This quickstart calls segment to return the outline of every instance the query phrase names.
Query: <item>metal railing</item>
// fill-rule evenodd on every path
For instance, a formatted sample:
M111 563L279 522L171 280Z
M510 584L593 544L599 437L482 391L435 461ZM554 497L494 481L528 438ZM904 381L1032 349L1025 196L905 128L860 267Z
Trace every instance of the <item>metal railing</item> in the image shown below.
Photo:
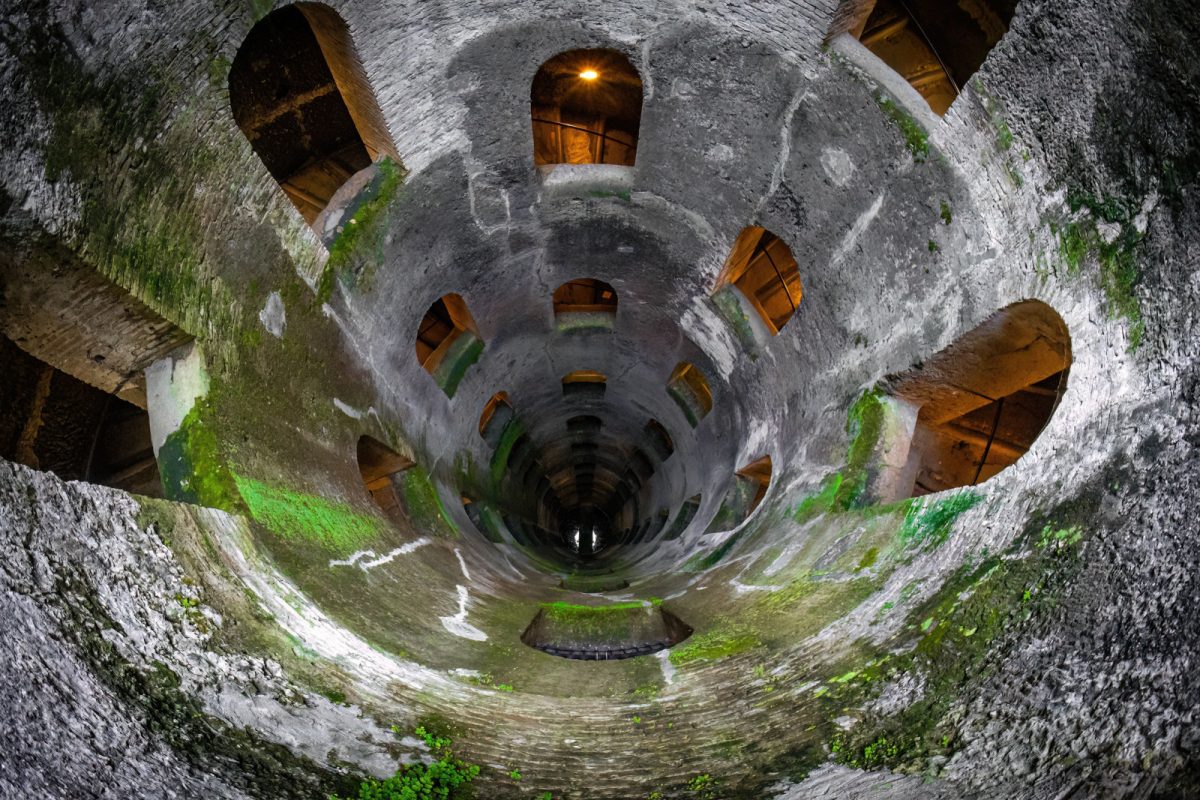
M583 126L543 118L533 117L532 122L546 124L583 132L591 136L599 137L601 141L599 154L595 163L604 163L605 147L608 141L616 142L633 151L636 147L636 137L632 137L633 143L599 131L595 131Z

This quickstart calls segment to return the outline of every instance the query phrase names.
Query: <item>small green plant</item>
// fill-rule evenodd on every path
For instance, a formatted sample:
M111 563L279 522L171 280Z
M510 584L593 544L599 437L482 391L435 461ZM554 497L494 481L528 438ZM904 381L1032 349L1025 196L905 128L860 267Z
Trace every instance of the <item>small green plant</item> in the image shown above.
M898 752L897 746L889 743L885 737L881 736L870 744L866 745L863 749L862 762L863 766L868 768L895 757Z
M880 107L899 129L907 147L917 162L924 162L929 154L928 135L917 121L905 110L889 98L881 96L876 99Z
M1000 150L1007 150L1012 147L1014 139L1013 135L1006 121L1002 119L996 118L994 122L996 133L996 143Z
M1068 206L1073 215L1087 210L1088 215L1061 225L1051 225L1051 231L1059 237L1062 260L1069 276L1079 275L1084 265L1094 261L1100 267L1096 277L1106 297L1110 317L1125 319L1129 325L1130 351L1137 350L1145 333L1145 323L1136 290L1141 278L1138 255L1143 235L1134 223L1138 206L1129 200L1110 196L1096 197L1076 188L1068 190ZM1097 220L1119 227L1119 233L1110 241L1100 233Z
M708 774L704 773L693 777L687 784L687 789L699 800L714 800L717 796L717 786L719 781Z
M517 769L512 769L508 774L509 778L515 781L522 781L522 776L521 772Z
M944 225L949 226L952 222L952 213L950 205L947 201L941 201L940 206L940 217Z
M899 747L884 736L880 736L872 742L859 749L854 748L847 740L845 734L837 733L830 744L830 750L836 762L860 769L870 769L892 763L899 753Z
M940 249L940 247L935 240L930 239L927 246L930 253L937 253Z
M1061 529L1056 529L1047 524L1042 530L1036 546L1040 549L1050 548L1054 552L1058 552L1078 543L1082 538L1082 530L1077 526Z
M491 688L498 691L511 693L516 690L512 684L504 683L497 683L492 673L483 673L468 678L469 682L475 685L487 688Z
M846 460L846 466L832 502L832 510L846 510L863 506L869 502L867 490L872 477L873 456L885 426L885 415L881 390L875 389L861 394L851 406L847 415L846 431L850 439Z
M658 686L654 684L647 684L636 688L633 693L636 698L647 701L654 700L657 696L660 690Z
M450 738L433 735L422 726L414 730L438 759L430 764L418 763L404 766L392 777L384 780L368 779L361 784L357 800L465 800L471 783L479 773L479 767L465 763L453 755ZM513 770L518 777L513 778L519 780L519 772ZM334 796L331 800L340 800Z
M1021 188L1024 184L1024 179L1021 173L1016 166L1016 165L1010 162L1006 162L1004 165L1005 172L1011 183L1017 188Z

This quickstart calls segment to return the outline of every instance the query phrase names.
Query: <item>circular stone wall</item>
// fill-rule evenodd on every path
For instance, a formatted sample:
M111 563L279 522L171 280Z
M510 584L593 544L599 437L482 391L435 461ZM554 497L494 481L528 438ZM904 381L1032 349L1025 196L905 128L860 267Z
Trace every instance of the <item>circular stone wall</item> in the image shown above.
M1022 0L1008 30L943 118L852 36L829 36L852 5L570 3L332 4L354 46L315 34L356 125L372 102L372 166L349 180L310 227L317 205L290 202L232 117L227 76L242 40L268 9L139 10L16 4L0 60L7 74L0 319L21 352L102 388L97 360L61 343L103 341L136 367L119 380L139 380L167 500L141 497L0 460L5 639L0 778L6 796L354 796L361 785L439 758L479 766L475 796L490 798L1135 797L1184 797L1196 789L1196 492L1197 120L1194 10L1179 2ZM639 73L643 97L634 164L535 165L529 92L540 65L569 50L616 51ZM749 225L776 235L797 265L800 303L782 326L764 323L728 280L727 258ZM555 311L556 289L581 278L601 282L616 298ZM115 305L179 335L154 340L94 322ZM61 339L25 334L49 307ZM24 432L29 406L0 395ZM11 299L45 285L45 305Z

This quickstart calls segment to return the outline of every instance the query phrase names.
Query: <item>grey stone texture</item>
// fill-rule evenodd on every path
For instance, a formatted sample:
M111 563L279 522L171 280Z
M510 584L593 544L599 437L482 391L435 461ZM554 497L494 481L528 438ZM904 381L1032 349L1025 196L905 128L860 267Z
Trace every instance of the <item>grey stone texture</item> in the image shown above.
M225 76L240 41L271 4L7 2L0 23L2 248L52 242L135 300L155 339L195 336L211 375L215 441L235 474L380 521L377 537L339 552L247 501L225 511L153 502L0 462L0 794L6 797L325 797L429 755L407 732L433 714L453 724L462 757L482 766L478 797L694 798L688 782L708 774L728 798L1193 797L1200 786L1196 514L1200 506L1199 304L1200 14L1185 0L1022 0L1010 29L944 118L928 121L928 156L915 153L879 98L909 103L893 75L846 43L823 46L837 2L337 2L408 175L387 210L385 234L340 264L296 213L231 120ZM895 545L905 510L807 517L794 511L846 462L848 408L863 391L933 355L1006 305L1029 297L1049 303L1070 327L1073 362L1066 396L1027 456L985 484L936 547ZM563 564L474 530L459 497L503 504L514 492L488 479L492 447L477 431L483 403L504 389L541 455L564 446L569 417L596 414L617 447L643 446L647 419L664 424L676 448L642 488L638 525L700 493L700 511L679 538L626 547L618 566L631 585L608 599L658 598L702 637L719 633L728 655L630 658L614 665L556 659L521 646L519 636L543 601L592 601L558 589ZM542 61L576 46L619 49L640 71L646 92L635 168L536 170L530 144L529 83ZM734 238L755 223L785 239L799 263L805 295L797 315L751 359L708 298ZM466 299L486 347L449 398L414 358L416 327L432 301L452 291ZM353 453L362 433L388 442L430 473L431 493L386 524L364 491ZM613 330L556 332L550 298L556 286L580 276L607 281L621 297ZM769 452L775 469L766 498L742 527L704 536L736 469ZM664 389L677 362L690 360L708 376L715 408L694 431ZM942 747L875 763L833 746L876 731L887 738L944 740ZM973 609L972 597L992 598L1004 621L978 649L951 609ZM604 401L563 402L561 377L578 368L608 375ZM1045 568L1003 595L985 577L959 582L991 557L1002 577ZM908 665L868 686L837 679L886 657ZM1113 294L1110 246L1136 268L1129 298ZM926 614L955 644L922 661ZM1069 232L1094 228L1099 239L1073 268ZM1077 531L1070 548L1038 536Z

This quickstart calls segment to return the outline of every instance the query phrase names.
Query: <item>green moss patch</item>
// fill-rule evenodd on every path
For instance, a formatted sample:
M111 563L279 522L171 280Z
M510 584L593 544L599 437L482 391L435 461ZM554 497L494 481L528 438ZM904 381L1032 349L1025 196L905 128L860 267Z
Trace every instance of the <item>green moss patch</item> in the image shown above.
M436 759L431 763L417 763L405 765L393 776L384 780L368 779L362 783L357 796L358 800L468 800L475 797L471 784L480 772L480 767L464 762L453 754L450 737L437 736L422 726L416 729L416 735L422 738ZM400 737L401 731L394 726L393 731ZM340 800L335 795L330 800Z
M407 173L403 165L389 157L384 157L377 163L378 173L357 198L357 206L343 223L329 247L329 257L318 288L318 302L324 302L331 296L334 279L340 279L356 286L366 286L384 258L384 245L390 226L390 210Z
M1136 291L1142 277L1137 256L1143 235L1138 231L1133 221L1138 211L1134 204L1112 196L1098 197L1072 190L1068 195L1068 205L1072 213L1088 212L1084 217L1051 228L1058 236L1062 261L1066 267L1067 275L1081 275L1084 266L1094 260L1098 268L1095 277L1106 298L1107 310L1112 318L1123 319L1128 323L1131 351L1139 348L1145 332L1145 323ZM1110 241L1106 241L1099 231L1097 219L1120 227L1120 232Z
M460 531L451 519L428 473L418 465L403 471L401 479L405 508L411 521L425 531L436 535L455 537L460 536Z
M752 357L757 354L758 346L751 321L744 308L740 296L740 292L732 285L723 287L712 295L711 300L721 316L729 323L739 341Z
M889 97L881 95L876 96L878 104L885 114L899 130L907 148L917 162L923 162L928 158L929 152L928 134L915 118Z
M612 330L614 326L615 314L603 311L570 311L557 313L555 317L555 327L557 331L565 333Z
M575 604L559 601L543 604L542 609L549 617L556 619L566 619L589 618L595 615L628 610L646 608L648 603L652 606L661 605L661 598L652 598L646 601L637 600L621 602L598 606Z
M150 65L156 59L143 59L139 68L97 76L79 58L69 36L45 9L31 11L27 34L14 41L13 54L20 62L40 109L46 113L50 131L41 140L47 181L69 181L79 189L82 201L73 249L83 253L89 264L142 302L193 335L232 332L250 321L224 281L214 281L207 263L207 222L221 214L216 206L229 202L224 191L201 191L210 175L219 174L228 155L195 132L204 126L189 123L189 118L209 117L207 93L185 92L177 83L178 78ZM227 236L226 220L211 226ZM167 97L188 101L179 106Z
M317 544L336 554L347 554L363 548L379 536L384 526L383 521L377 517L357 512L347 504L334 502L318 496L288 489L275 487L254 479L235 476L237 487L253 519L284 539L302 541Z
M717 660L750 650L763 644L757 635L748 630L732 630L728 631L715 631L690 637L687 641L671 649L669 659L672 664L678 667L699 662Z
M489 467L491 480L494 488L498 490L503 479L511 452L516 443L525 432L524 426L518 419L512 418L503 430L498 444L492 456Z
M803 523L831 510L837 497L844 479L841 473L833 473L824 479L819 490L800 501L791 513L794 519L799 523Z
M1078 546L1084 536L1080 527L1051 524L1030 527L1005 556L985 556L977 563L961 566L934 595L912 607L899 640L908 642L906 653L898 640L887 651L836 673L813 692L832 720L850 706L860 706L878 693L883 683L915 671L921 675L925 687L920 697L895 715L871 719L850 732L835 734L830 746L836 761L860 768L922 765L931 757L949 755L957 745L955 719L946 715L973 682L985 678L1003 664L996 645L1016 633L1030 618L1053 607L1062 588L1079 567Z
M484 342L470 331L463 331L451 344L434 375L435 381L448 397L453 398L460 382L469 367L477 362L484 348Z
M860 396L850 408L847 419L846 430L850 437L846 466L832 505L835 511L861 507L869 500L867 492L873 473L873 469L877 448L884 429L884 412L881 390L876 389Z
M700 399L693 392L682 379L668 384L667 389L668 394L675 402L684 414L690 426L695 428L706 414Z
M649 601L633 601L594 606L556 602L544 604L523 640L535 647L550 645L563 649L611 646L618 647L663 641L672 635L661 610L661 600L653 599Z
M201 398L185 417L179 429L168 436L159 452L157 459L166 498L214 507L229 511L241 510L240 498L233 476L224 460L212 422L213 416L211 400Z
M983 498L981 494L966 491L929 503L917 500L910 505L899 533L900 540L907 546L918 547L927 545L936 546L944 542L958 516L978 504Z
M157 660L148 665L132 663L111 640L108 634L120 628L90 587L64 578L56 590L59 597L71 599L60 604L69 623L62 628L91 672L115 694L121 705L145 720L148 732L170 747L173 752L200 771L212 772L215 765L226 764L236 772L236 779L252 797L323 797L332 792L348 791L356 780L295 753L285 745L263 739L247 727L236 728L219 717L208 714L197 699L181 690L182 681L171 667Z
M494 543L502 543L504 539L501 532L504 526L500 513L488 503L482 501L477 503L478 511L477 526L482 534L490 541Z

